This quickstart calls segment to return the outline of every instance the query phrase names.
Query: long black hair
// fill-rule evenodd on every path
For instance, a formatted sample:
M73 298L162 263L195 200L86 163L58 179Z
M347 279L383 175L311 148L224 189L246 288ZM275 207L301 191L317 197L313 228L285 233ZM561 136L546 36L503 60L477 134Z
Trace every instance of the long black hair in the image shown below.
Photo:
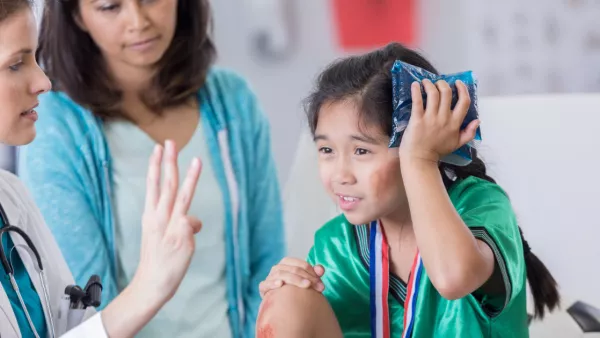
M80 10L80 0L46 0L41 23L39 45L36 55L39 62L53 83L53 89L63 91L76 102L89 109L96 115L103 118L127 117L122 110L122 92L105 66L104 58L99 48L88 33L81 29L75 19ZM177 21L173 40L163 56L156 65L157 71L148 87L141 95L142 102L153 112L159 115L167 108L187 102L204 85L209 69L213 64L216 57L216 48L212 39L212 14L209 0L179 0L177 4Z
M353 56L336 61L319 75L314 92L306 99L306 111L310 129L314 136L321 108L325 104L333 103L354 98L358 105L359 122L377 126L389 136L392 136L392 115L393 103L391 69L394 61L399 60L436 74L440 73L422 55L397 43L391 43L385 47L363 55ZM553 311L560 303L560 298L555 280L546 267L530 249L519 227L524 249L527 276L533 297L535 310L534 317L543 318L546 309ZM447 189L457 181L473 176L496 184L494 179L488 175L485 164L474 149L472 162L466 166L456 166L444 163L439 164L440 173Z

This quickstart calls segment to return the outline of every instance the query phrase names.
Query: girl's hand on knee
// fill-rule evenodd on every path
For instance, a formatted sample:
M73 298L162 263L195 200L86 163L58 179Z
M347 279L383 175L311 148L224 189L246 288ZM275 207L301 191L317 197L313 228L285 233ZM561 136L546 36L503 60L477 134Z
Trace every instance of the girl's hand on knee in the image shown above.
M292 285L302 288L312 288L321 293L324 289L324 285L320 278L325 273L323 266L319 265L313 267L305 261L300 259L286 257L278 264L274 266L265 281L261 282L259 286L260 294L262 298L269 291L280 288L285 284Z

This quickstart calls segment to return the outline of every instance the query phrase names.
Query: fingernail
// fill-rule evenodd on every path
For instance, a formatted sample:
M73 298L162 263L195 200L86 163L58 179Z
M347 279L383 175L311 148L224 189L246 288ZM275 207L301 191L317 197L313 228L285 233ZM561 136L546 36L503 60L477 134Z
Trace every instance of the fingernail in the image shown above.
M325 287L323 283L319 282L317 285L318 292L319 291L323 291Z
M154 148L153 154L154 153L155 155L159 155L157 154L159 153L161 148L160 144L156 144Z
M305 279L301 282L302 286L308 287L310 285L310 281Z
M458 84L464 85L464 83L460 80L456 80L455 83Z
M275 284L277 287L281 287L283 283L282 282L281 280L277 280L275 283Z
M193 168L197 168L199 166L200 162L201 161L197 158L195 158L192 160L192 164Z

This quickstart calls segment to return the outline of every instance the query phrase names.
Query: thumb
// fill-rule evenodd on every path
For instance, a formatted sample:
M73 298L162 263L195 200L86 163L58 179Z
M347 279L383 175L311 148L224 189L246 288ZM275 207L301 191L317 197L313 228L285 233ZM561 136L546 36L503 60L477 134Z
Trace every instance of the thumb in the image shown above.
M460 133L459 143L459 147L461 147L469 142L474 139L478 128L480 124L480 120L474 120L463 130Z
M202 222L198 219L194 217L188 217L188 223L189 225L192 229L194 234L198 233L202 228L203 226Z
M170 228L166 231L170 231L179 235L183 235L185 236L192 235L197 233L201 230L202 226L202 222L194 217L188 216L184 216L176 220L174 225L168 227Z

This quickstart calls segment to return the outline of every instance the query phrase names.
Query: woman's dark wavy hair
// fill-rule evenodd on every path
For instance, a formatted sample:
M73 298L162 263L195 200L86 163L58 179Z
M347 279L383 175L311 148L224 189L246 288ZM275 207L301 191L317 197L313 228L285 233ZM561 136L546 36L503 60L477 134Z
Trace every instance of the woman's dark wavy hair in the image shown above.
M122 94L108 73L99 49L90 36L77 25L74 17L79 10L79 0L46 0L41 26L40 38L37 56L39 62L53 82L53 88L65 92L76 102L89 109L97 115L104 118L121 117L123 113L120 108ZM209 69L216 57L216 49L210 35L212 28L212 18L209 0L178 0L177 17L177 25L172 42L157 66L159 70L141 98L148 108L158 114L165 108L186 102L203 86Z
M306 100L306 110L310 131L314 134L318 123L319 113L323 105L352 99L357 103L359 116L362 125L368 125L377 126L389 136L392 136L392 126L393 100L391 71L394 61L399 60L436 74L440 73L420 54L397 43L391 43L385 47L363 55L353 56L336 61L320 74L314 91ZM553 311L560 303L560 298L555 280L542 262L532 253L519 228L523 242L527 275L534 301L535 317L543 318L546 309ZM494 179L487 174L485 165L474 149L472 163L466 166L458 166L442 163L438 166L447 189L456 181L473 176L495 183Z
M4 21L16 12L24 8L30 8L33 4L33 0L0 0L0 22Z

